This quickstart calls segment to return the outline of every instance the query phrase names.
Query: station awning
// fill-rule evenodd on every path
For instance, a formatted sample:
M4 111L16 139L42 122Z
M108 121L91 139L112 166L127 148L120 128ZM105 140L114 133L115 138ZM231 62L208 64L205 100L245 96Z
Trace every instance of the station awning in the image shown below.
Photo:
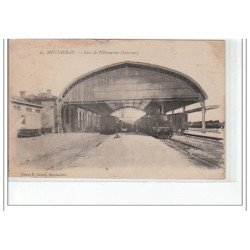
M202 107L198 107L200 108L190 109L192 110L187 110L183 112L174 113L174 114L189 113L201 112L202 111ZM208 106L205 106L205 110L207 110L205 111L215 109L220 107L220 105L212 105Z

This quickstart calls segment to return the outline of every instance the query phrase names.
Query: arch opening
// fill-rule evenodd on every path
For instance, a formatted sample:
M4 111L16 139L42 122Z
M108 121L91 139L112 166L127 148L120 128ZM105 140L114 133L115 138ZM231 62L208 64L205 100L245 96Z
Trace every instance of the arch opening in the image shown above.
M146 112L142 110L136 108L130 107L126 107L119 109L112 112L110 115L115 117L124 122L130 124L134 124L137 120L146 115Z

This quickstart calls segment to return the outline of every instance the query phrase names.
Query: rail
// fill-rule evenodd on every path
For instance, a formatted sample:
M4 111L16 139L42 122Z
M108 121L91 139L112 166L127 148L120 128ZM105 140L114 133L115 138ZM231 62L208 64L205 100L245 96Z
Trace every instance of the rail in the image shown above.
M186 155L190 160L194 160L199 163L205 164L206 167L211 168L215 168L222 167L223 163L222 150L217 150L216 148L211 147L211 149L203 148L199 146L194 145L188 142L186 142L175 139L175 137L170 138L172 139L160 139L163 143L171 147L176 149L176 150L184 152ZM192 137L197 137L197 139L202 140L209 141L214 144L218 147L218 146L222 147L221 149L223 149L223 148L223 144L218 140L199 136L192 135ZM191 135L187 135L188 138Z

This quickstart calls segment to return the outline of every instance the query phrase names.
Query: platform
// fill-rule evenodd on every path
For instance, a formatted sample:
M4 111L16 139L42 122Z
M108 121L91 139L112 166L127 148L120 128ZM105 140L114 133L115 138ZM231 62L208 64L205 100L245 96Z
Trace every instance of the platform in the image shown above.
M207 128L206 133L202 133L202 131L200 130L185 130L184 134L186 135L195 136L211 139L218 140L223 140L224 138L224 130L220 129L217 130L213 129L208 129Z

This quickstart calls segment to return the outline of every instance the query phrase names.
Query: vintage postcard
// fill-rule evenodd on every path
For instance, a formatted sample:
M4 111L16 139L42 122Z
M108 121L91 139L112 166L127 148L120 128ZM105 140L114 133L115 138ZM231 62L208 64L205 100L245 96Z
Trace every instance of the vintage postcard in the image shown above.
M221 40L83 40L10 39L8 43L8 160L9 177L32 178L72 178L95 179L151 179L216 180L225 178L225 42Z

